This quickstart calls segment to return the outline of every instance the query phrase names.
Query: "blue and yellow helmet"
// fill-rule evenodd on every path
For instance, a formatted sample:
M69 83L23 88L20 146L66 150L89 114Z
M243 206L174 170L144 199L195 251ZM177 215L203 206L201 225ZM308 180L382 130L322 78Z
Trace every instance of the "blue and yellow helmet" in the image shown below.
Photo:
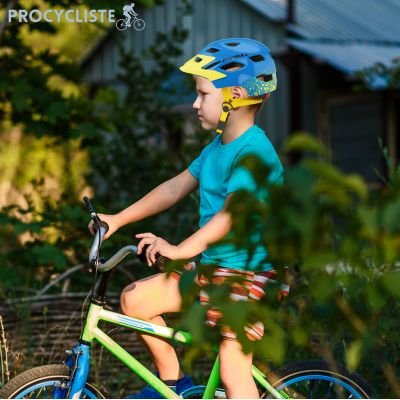
M212 81L216 88L222 88L234 86L240 86L246 89L249 96L261 96L275 90L277 86L276 69L275 64L271 56L269 48L260 42L253 39L243 38L228 38L218 40L211 43L205 47L197 54L180 67L181 71L189 74L201 76Z

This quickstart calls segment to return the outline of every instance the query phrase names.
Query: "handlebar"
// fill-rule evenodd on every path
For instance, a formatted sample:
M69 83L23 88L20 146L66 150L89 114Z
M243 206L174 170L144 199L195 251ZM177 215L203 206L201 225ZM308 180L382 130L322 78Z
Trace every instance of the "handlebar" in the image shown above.
M83 200L92 218L96 231L92 246L89 255L89 263L98 269L99 272L105 272L113 268L129 254L132 253L136 254L137 250L137 246L129 245L122 248L104 263L100 257L100 250L103 239L109 228L107 223L100 220L91 203L87 196L83 196ZM158 256L154 265L158 269L162 269L168 260L166 257ZM144 261L143 253L137 256Z

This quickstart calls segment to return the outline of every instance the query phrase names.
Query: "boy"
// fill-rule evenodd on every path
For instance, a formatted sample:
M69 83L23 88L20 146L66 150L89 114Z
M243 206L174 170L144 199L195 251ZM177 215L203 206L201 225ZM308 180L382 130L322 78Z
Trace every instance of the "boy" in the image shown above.
M258 299L264 291L265 282L276 273L270 264L264 262L268 251L259 245L250 259L246 250L240 250L228 245L209 246L225 237L231 230L231 216L225 209L233 193L241 189L255 191L255 185L250 173L236 164L246 154L256 154L271 166L271 173L268 179L272 182L282 182L283 169L275 150L263 131L254 124L254 118L262 103L276 87L276 70L268 48L260 42L251 39L231 38L216 41L208 45L180 68L184 72L193 75L196 82L197 96L193 106L204 129L215 130L219 134L182 173L160 185L134 204L116 215L99 215L109 226L108 237L120 227L166 210L200 187L200 228L191 236L178 245L173 245L151 233L140 233L135 236L140 239L138 253L147 245L146 254L148 266L154 264L157 254L173 260L192 258L202 253L201 263L217 265L215 280L234 274L246 276L247 283L239 293L231 293L231 300ZM178 274L161 273L131 284L121 293L121 307L124 314L164 325L161 314L180 311L181 305ZM220 347L220 374L228 398L258 398L259 394L251 372L252 354L245 354L233 331L224 326L221 330L223 340ZM167 341L148 335L140 334L150 351L160 378L176 389L178 394L192 385L191 379L183 374L173 347ZM263 334L263 325L258 323L245 329L250 339L260 339ZM149 386L133 397L140 398L160 398L159 394ZM210 325L215 325L220 315L211 309L207 318ZM202 302L206 302L207 293L204 287ZM208 282L199 282L203 287Z

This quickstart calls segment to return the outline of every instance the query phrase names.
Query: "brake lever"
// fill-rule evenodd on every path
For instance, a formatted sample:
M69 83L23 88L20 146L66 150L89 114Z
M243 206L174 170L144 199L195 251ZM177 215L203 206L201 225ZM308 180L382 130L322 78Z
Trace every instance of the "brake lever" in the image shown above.
M85 203L86 207L90 213L90 215L94 223L94 227L96 231L101 227L101 226L105 228L106 232L109 230L109 226L106 222L101 220L98 216L88 197L84 195L83 199L84 203Z

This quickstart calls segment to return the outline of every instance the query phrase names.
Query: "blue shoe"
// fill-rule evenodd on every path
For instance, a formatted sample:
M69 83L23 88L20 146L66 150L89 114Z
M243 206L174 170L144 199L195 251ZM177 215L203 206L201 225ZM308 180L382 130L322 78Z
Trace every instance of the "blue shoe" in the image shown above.
M135 394L127 396L126 399L159 399L163 398L156 390L149 385L145 387L139 392Z
M141 390L141 391L136 394L131 395L126 397L126 399L159 399L163 398L154 388L148 385ZM184 377L177 381L176 386L168 386L178 394L194 386L192 379L189 375L185 375Z
M194 386L194 384L190 376L188 375L184 375L184 377L177 381L176 390L175 390L177 394L181 394L184 391Z

